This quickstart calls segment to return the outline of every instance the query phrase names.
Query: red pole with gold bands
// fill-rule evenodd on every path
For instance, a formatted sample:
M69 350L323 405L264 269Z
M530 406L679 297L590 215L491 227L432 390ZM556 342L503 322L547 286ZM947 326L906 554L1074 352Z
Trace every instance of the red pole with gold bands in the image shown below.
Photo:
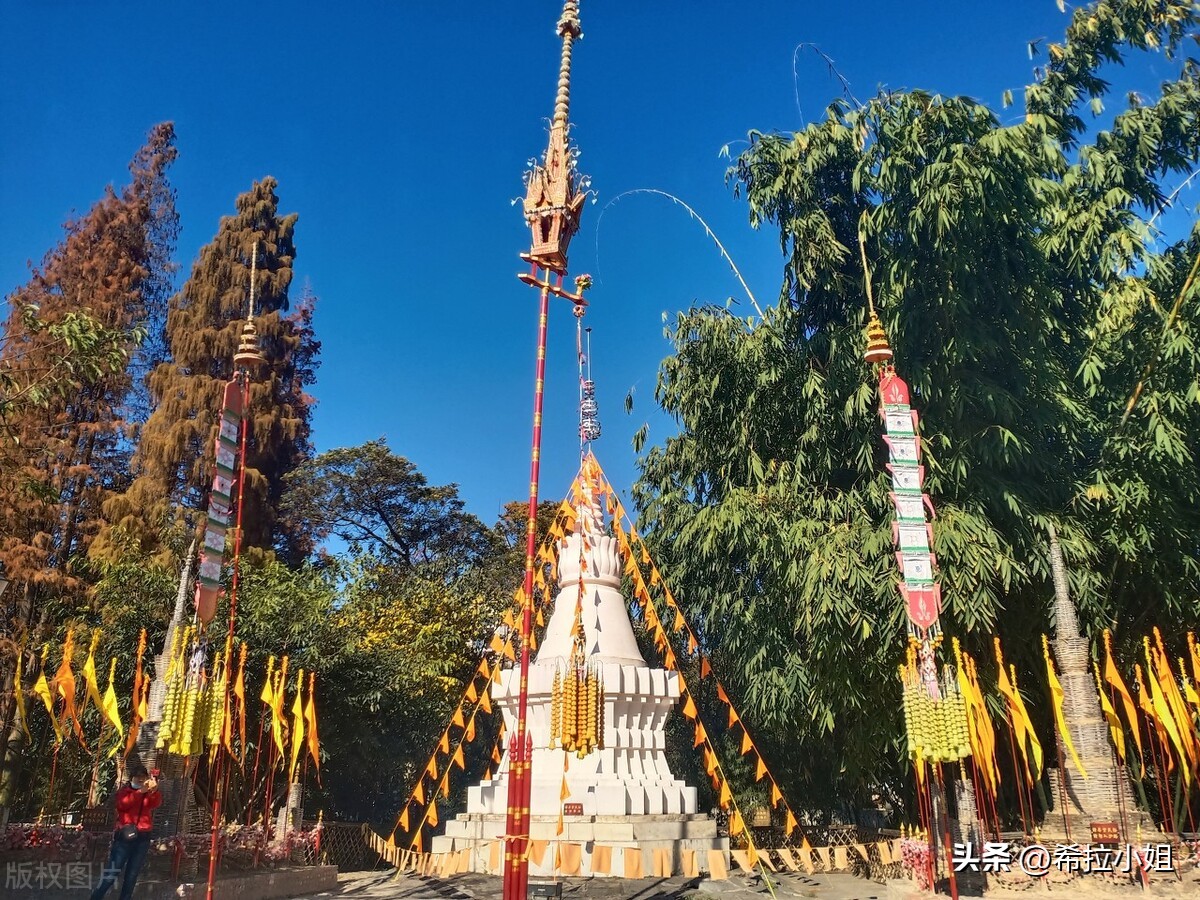
M556 99L546 152L541 163L535 163L527 174L523 212L531 231L531 250L521 257L530 263L530 271L517 277L539 290L539 314L530 477L530 496L527 523L523 603L520 627L521 648L517 720L509 751L509 779L503 886L503 900L526 900L528 884L528 847L530 826L532 742L527 730L529 658L536 549L536 529L549 301L551 294L584 306L582 291L591 285L588 276L577 277L574 295L563 288L569 242L578 229L579 218L587 193L575 167L575 158L568 141L571 63L573 44L582 37L577 0L565 0L556 30L562 42Z

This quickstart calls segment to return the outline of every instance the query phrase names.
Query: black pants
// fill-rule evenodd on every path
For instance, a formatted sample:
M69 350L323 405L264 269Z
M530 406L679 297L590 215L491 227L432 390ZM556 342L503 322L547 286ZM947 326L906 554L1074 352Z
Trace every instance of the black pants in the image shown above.
M91 895L90 900L102 900L120 875L122 880L120 900L131 900L138 876L144 863L151 844L151 832L139 832L138 836L131 840L122 840L118 834L114 834L108 861L97 886Z

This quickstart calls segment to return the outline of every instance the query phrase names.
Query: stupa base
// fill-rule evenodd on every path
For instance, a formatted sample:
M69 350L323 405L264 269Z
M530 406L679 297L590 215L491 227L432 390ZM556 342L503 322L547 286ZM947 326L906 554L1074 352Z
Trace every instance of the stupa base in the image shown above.
M708 850L720 851L727 870L729 854L729 838L718 835L716 820L705 814L628 816L563 816L563 833L558 834L558 816L533 816L531 824L530 875L536 877L624 877L626 872L625 848L641 850L641 872L646 878L655 874L656 861L668 862L673 875L690 874L688 870L694 866L696 874L709 872ZM433 838L431 851L441 853L471 849L471 872L501 875L506 818L498 815L461 814L446 823L445 834ZM594 871L593 860L597 846L611 848L607 873ZM580 847L578 868L574 871L573 852L560 855L559 850L564 843Z

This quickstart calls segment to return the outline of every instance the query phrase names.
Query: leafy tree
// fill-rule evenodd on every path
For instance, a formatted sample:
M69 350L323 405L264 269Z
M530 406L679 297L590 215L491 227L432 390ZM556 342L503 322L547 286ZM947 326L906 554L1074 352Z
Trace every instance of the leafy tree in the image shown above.
M127 551L156 553L164 560L170 557L170 546L162 541L181 515L205 508L211 483L215 439L223 386L233 375L233 360L247 315L252 255L258 247L255 322L266 364L252 381L250 392L250 429L247 450L243 547L267 550L278 548L292 558L304 555L305 545L295 552L290 545L298 536L277 531L277 511L285 475L311 455L310 423L313 401L304 389L313 382L319 345L313 337L311 294L291 316L286 315L295 249L293 239L296 214L279 216L275 180L268 177L237 198L235 215L223 218L214 240L203 248L182 291L172 299L165 332L171 359L156 366L148 381L155 408L144 428L132 463L136 477L129 490L106 506L108 527L95 552L113 559Z
M1200 532L1195 281L1186 277L1200 249L1200 231L1162 250L1154 225L1175 180L1200 164L1200 69L1185 59L1154 99L1131 97L1106 130L1090 130L1081 113L1085 103L1098 113L1110 91L1101 68L1135 51L1160 50L1171 60L1197 29L1194 3L1103 0L1074 12L1064 43L1049 45L1049 61L1026 91L1025 121L1003 126L993 111L969 98L889 91L858 107L836 100L821 120L790 136L755 133L730 175L748 201L752 225L776 225L786 261L781 301L759 320L740 320L717 308L691 309L669 331L676 352L662 364L656 399L680 424L680 434L643 454L636 493L644 533L652 534L677 595L703 624L704 638L794 796L826 812L881 791L896 799L904 780L896 666L905 636L889 527L893 517L873 378L862 360L867 278L922 418L927 486L939 510L934 537L946 603L943 624L978 647L998 627L1018 662L1038 659L1037 632L1047 629L1051 595L1045 524L1055 522L1063 540L1086 630L1116 624L1125 638L1137 638L1150 623L1194 626L1195 545ZM1138 404L1122 422L1130 391L1149 370Z
M288 516L320 542L332 536L348 544L352 554L369 553L404 572L435 565L444 566L449 577L482 559L492 545L486 529L476 517L465 512L456 485L431 486L412 462L391 452L382 438L359 446L328 451L296 469L287 479L288 489L284 503Z

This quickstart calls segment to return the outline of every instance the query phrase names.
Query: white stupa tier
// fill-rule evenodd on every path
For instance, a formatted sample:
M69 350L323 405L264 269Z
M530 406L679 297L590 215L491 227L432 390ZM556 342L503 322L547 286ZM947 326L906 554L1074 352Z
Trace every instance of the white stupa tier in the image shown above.
M707 869L707 849L727 850L727 839L718 837L714 819L697 813L697 791L672 775L665 753L665 721L680 695L677 674L648 666L637 645L628 612L628 603L620 591L622 564L616 539L606 534L597 502L579 505L576 530L559 543L559 589L541 646L529 670L527 728L532 740L531 840L583 844L581 875L591 875L591 850L594 845L641 848L649 872L649 850L669 849L679 872L682 849L695 849L702 868ZM589 662L602 667L604 695L603 747L581 758L551 745L552 686L556 671L565 671L573 648L572 629L582 582L582 619ZM504 834L508 801L508 757L506 753L494 777L468 789L467 811L447 823L445 835L434 839L434 853L476 846L475 871L489 871L491 854L481 847ZM511 665L492 686L492 698L503 714L508 736L516 733L519 669ZM531 859L531 875L554 875L554 853L550 851L539 866ZM612 873L622 875L619 850L614 850ZM570 795L562 800L564 772ZM561 809L564 833L557 834Z

